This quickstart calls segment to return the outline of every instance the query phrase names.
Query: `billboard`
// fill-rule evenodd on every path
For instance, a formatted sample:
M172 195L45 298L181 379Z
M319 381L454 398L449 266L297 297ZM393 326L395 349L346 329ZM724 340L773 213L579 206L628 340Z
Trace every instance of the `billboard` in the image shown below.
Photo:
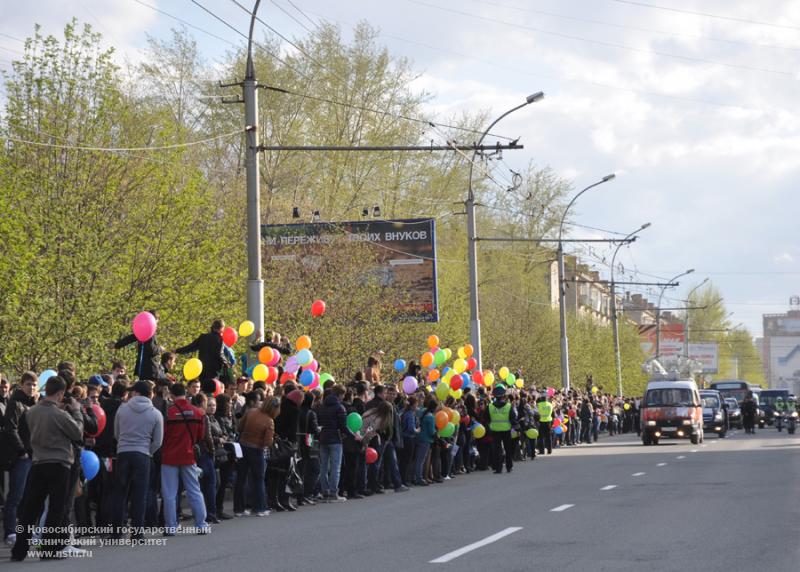
M698 361L702 363L702 373L714 374L718 373L718 343L690 343L688 344L689 358Z
M660 357L662 360L668 358L677 358L683 354L684 332L683 323L662 323L660 329ZM640 345L645 354L649 357L655 357L656 351L656 338L657 330L655 324L650 324L639 327L640 339Z
M435 322L439 321L435 229L435 219L405 219L401 220L372 220L335 223L323 222L275 225L262 225L262 257L264 264L297 262L312 267L322 259L331 246L342 247L356 243L370 246L375 255L364 269L364 276L377 277L381 285L395 287L404 293L406 298L398 308L398 317L404 321Z

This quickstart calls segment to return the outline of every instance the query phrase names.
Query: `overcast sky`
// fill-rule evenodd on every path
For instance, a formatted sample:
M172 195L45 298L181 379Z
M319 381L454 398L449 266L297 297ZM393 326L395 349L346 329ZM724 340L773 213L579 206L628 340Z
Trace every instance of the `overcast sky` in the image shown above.
M532 160L569 178L577 191L613 171L618 179L586 193L576 206L576 223L627 233L647 221L653 224L632 247L623 250L619 257L626 270L638 269L637 279L667 278L691 267L697 271L669 296L683 299L690 288L708 276L721 290L735 323L744 322L755 336L761 336L761 314L787 311L789 296L800 292L800 242L796 228L800 218L794 186L800 171L800 117L797 112L800 70L800 2L773 0L422 0L262 0L259 16L286 36L303 36L318 18L339 24L347 36L357 20L366 20L380 29L382 40L393 54L409 57L422 74L414 87L434 94L427 115L443 119L463 111L485 110L493 118L524 99L525 95L542 89L547 98L508 117L495 131L520 138L525 150L505 153L505 163L517 169ZM58 33L72 15L95 26L118 51L135 61L147 34L163 38L180 23L150 8L154 7L237 43L240 37L189 0L38 0L26 3L0 0L0 67L7 68L38 21L47 33ZM248 18L231 0L197 0L246 34ZM229 45L192 29L208 61L220 58ZM607 274L608 249L596 248L584 256ZM596 232L574 228L572 237L596 236ZM498 174L508 176L507 166L499 165Z

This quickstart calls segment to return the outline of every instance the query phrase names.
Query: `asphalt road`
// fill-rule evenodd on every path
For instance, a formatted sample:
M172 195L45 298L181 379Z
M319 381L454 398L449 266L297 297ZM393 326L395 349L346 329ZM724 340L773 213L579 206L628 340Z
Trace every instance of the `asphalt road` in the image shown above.
M646 448L633 436L606 438L594 445L558 450L553 455L517 465L511 474L476 473L400 495L392 493L346 503L303 508L296 513L236 519L214 526L211 536L189 535L166 539L165 546L142 548L93 548L92 558L43 563L33 559L21 564L2 563L4 569L102 570L108 572L128 567L149 572L186 570L357 571L394 570L554 570L738 571L743 570L800 571L800 438L769 429L752 436L737 432L723 440L710 436L703 445L693 446L686 440ZM7 558L8 550L2 549L0 558Z

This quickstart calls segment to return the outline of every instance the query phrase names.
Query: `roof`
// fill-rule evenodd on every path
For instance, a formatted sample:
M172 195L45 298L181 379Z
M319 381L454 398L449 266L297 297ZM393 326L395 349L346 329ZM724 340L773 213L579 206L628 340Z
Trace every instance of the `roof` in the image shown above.
M648 383L647 390L654 389L672 389L676 388L697 389L696 383L692 380L680 380L676 381L652 381Z

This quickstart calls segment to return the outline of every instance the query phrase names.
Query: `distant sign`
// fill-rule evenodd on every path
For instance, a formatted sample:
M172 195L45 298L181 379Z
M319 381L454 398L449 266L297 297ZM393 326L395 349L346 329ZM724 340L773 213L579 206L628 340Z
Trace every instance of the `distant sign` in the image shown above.
M365 266L364 275L378 278L382 285L400 289L407 297L398 308L400 318L407 321L438 322L438 299L435 230L435 219L406 219L402 220L375 220L334 223L308 223L277 225L262 225L262 254L265 265L276 262L285 263L298 262L308 267L318 267L330 246L358 243L372 246L375 255L369 266Z
M684 331L682 323L662 323L660 330L659 354L661 359L672 358L677 358L683 354ZM657 331L656 326L648 324L640 327L640 345L645 354L649 357L655 357L657 341L656 343Z
M688 343L689 358L698 361L702 363L702 373L714 374L718 373L718 343Z

